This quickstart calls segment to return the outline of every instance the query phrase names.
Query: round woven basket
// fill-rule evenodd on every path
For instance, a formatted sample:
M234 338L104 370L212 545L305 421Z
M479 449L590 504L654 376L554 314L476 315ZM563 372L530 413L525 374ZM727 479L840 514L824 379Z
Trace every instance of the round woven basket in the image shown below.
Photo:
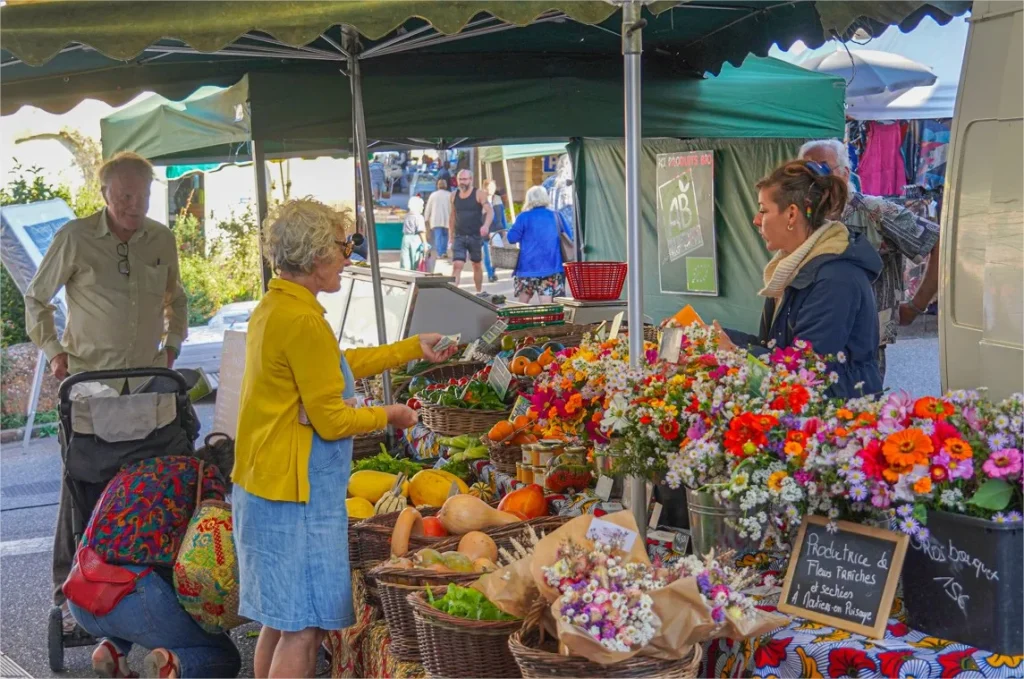
M424 587L439 587L452 583L467 586L480 577L480 573L437 572L422 569L398 568L382 564L370 571L368 579L376 582L377 591L392 640L392 652L400 661L420 661L415 619L407 597L415 591L422 591ZM554 516L490 528L483 531L491 537L500 549L513 550L513 539L523 545L530 528L540 537L568 521L571 517ZM454 534L428 546L440 552L457 550L462 537Z
M482 432L490 430L497 422L507 419L512 409L497 411L479 410L423 404L420 413L423 424L437 434L445 436L456 436L471 432Z
M638 655L618 663L603 665L579 656L568 656L559 654L557 640L548 638L540 624L541 615L549 606L542 600L538 600L528 614L521 628L510 636L508 644L524 678L531 679L545 679L556 677L622 678L641 677L654 677L676 679L695 679L699 674L703 650L699 644L693 646L681 660L665 660Z
M490 462L498 471L513 477L516 477L516 463L522 461L522 447L510 445L509 446L489 444L488 446Z
M359 560L354 560L350 553L350 562L353 568L368 570L387 560L391 554L391 537L400 512L394 512L373 516L354 525L359 546L358 550ZM409 538L410 550L418 549L439 541L445 538L413 535ZM441 508L425 507L419 510L424 517L435 515Z
M514 270L517 264L520 252L518 246L502 246L490 245L490 256L494 268L499 269L507 269Z
M508 647L508 637L522 626L521 620L501 621L474 620L455 617L437 610L431 606L424 591L408 594L407 600L414 617L421 661L431 678L465 678L480 677L517 678L521 676L519 668ZM444 596L445 588L438 587L430 590L435 598Z
M404 396L409 385L414 377L424 377L436 382L446 382L452 379L458 379L471 376L483 368L485 364L480 362L442 364L425 369L416 376L392 380L392 395L396 400ZM363 384L365 394L379 401L383 400L382 380L377 376L360 380Z
M386 430L378 431L354 437L353 442L352 459L355 461L373 457L382 451L380 447L386 440Z

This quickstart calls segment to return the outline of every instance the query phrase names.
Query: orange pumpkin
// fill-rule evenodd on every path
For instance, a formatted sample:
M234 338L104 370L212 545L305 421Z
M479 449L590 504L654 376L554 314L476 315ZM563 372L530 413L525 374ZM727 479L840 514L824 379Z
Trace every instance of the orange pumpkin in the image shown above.
M498 511L519 512L530 519L548 515L548 508L543 489L539 484L529 484L506 495L499 504Z
M503 420L496 423L492 428L488 434L489 441L496 442L501 441L507 438L513 434L514 430L513 424L505 420Z
M527 415L519 415L513 420L513 425L516 430L524 429L530 426L532 421L530 419Z
M535 362L530 362L526 367L525 371L525 375L529 377L536 377L540 375L543 371L542 367L539 363Z
M538 443L538 438L534 435L526 432L522 432L516 435L511 441L511 444L520 446L524 445Z

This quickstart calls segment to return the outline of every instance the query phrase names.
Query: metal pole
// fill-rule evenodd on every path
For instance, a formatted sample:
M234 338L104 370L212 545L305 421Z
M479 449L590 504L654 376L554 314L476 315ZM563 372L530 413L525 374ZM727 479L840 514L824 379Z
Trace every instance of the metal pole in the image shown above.
M23 440L23 448L27 448L31 442L35 419L42 383L44 376L47 363L44 352L40 350L37 356L37 361L32 383Z
M265 293L272 277L272 271L269 263L264 256L262 233L264 223L268 214L268 192L266 172L266 161L262 141L252 140L250 143L254 169L259 230L260 235L259 244L262 278L262 288Z
M508 201L508 205L512 220L516 220L516 214L514 206L511 180L509 171L508 162L503 153L502 160L502 165L504 180L506 187L506 194Z
M640 171L641 121L640 117L641 99L642 5L638 0L627 0L623 5L622 48L624 59L625 114L626 233L627 237L628 291L628 317L630 360L632 368L640 365L643 353L643 317L642 258L640 212ZM641 535L645 535L647 522L646 479L639 477L629 477L632 510Z
M366 221L366 231L365 235L370 262L377 330L379 347L388 343L385 319L380 268L380 260L377 246L372 194L367 158L368 154L361 82L360 64L355 52L354 40L348 62L352 96L352 110L353 133L357 159L360 170L360 190L356 198L357 208L361 200ZM393 403L389 371L385 371L382 375L383 398L386 405Z

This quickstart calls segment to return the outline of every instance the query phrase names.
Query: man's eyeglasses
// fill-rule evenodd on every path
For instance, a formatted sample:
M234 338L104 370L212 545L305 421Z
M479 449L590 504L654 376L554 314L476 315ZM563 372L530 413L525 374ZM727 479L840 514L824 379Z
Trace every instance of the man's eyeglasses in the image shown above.
M361 246L364 240L363 236L359 233L354 234L344 241L340 240L335 241L341 249L342 253L345 258L349 258L353 252L355 248Z
M129 276L130 272L130 265L128 257L129 253L129 248L128 243L122 242L117 244L117 252L120 258L118 262L118 269L119 273L125 276Z

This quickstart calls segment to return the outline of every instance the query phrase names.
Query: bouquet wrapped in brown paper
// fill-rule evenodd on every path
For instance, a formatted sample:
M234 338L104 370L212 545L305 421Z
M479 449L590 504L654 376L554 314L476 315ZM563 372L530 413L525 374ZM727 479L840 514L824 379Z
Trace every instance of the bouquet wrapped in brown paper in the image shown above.
M631 512L620 512L597 519L589 515L576 518L541 540L531 556L485 576L474 585L502 610L523 618L535 602L543 601L549 609L542 622L568 652L602 664L621 662L638 654L669 660L684 658L696 643L721 637L739 640L761 635L785 623L786 617L757 610L750 598L737 591L750 582L746 576L720 564L711 554L703 559L689 557L668 568L651 565Z

